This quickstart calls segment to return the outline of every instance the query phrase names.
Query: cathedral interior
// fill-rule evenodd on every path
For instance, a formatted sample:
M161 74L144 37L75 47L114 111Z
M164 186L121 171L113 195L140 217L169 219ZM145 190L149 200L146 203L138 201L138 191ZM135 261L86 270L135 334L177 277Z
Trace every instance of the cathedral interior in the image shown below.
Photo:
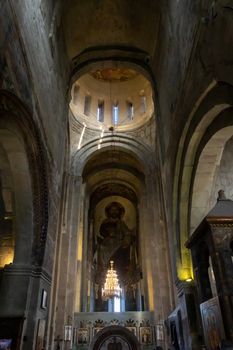
M204 350L233 349L233 0L0 0L0 350Z

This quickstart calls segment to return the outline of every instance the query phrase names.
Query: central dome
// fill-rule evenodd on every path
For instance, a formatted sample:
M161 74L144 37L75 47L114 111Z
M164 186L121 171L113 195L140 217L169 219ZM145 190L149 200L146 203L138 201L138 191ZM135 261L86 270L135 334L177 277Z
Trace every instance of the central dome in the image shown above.
M154 112L151 84L142 74L133 69L126 67L113 66L107 67L102 65L94 70L90 71L82 76L73 84L72 91L72 96L70 104L70 109L76 120L84 124L89 128L106 130L113 127L117 131L124 131L133 129L140 126L150 119Z

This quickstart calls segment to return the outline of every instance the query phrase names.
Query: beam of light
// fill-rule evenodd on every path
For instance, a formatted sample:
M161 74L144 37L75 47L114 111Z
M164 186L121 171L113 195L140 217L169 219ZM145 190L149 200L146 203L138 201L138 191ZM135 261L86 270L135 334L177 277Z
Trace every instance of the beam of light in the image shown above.
M121 312L121 299L120 298L116 298L115 296L114 301L114 312Z
M102 141L104 133L104 129L102 129L100 137L98 144L98 148L97 146L98 150L101 148L101 144L103 140Z
M86 125L87 124L83 123L83 127L80 138L78 146L78 151L81 147L81 145L83 138L86 127Z

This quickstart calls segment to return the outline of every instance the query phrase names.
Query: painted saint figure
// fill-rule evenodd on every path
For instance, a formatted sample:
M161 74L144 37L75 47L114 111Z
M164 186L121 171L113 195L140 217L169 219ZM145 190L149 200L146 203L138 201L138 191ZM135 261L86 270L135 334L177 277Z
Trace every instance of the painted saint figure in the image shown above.
M133 231L134 230L130 230L124 221L123 218L125 211L124 207L120 203L116 202L112 202L105 208L105 212L107 217L101 224L99 234L97 238L98 247L97 250L97 275L103 282L110 260L114 260L114 266L116 267L120 280L124 283L128 276L130 270L134 268L136 263L135 235Z

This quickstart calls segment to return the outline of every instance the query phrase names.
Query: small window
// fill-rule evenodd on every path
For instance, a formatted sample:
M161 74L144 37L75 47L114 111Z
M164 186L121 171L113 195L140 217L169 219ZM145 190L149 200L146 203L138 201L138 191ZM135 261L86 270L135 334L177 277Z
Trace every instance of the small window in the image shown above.
M114 312L121 312L121 299L116 297L114 299Z
M77 85L75 84L73 91L73 102L76 106L78 102L79 93L79 89L80 89L79 85Z
M99 100L98 102L97 115L97 121L102 122L104 122L104 102L103 100Z
M84 104L84 114L87 116L91 115L90 114L91 101L91 97L90 95L86 95L85 97Z
M126 101L127 111L127 118L130 120L132 120L134 116L134 110L133 103L130 101Z
M122 312L123 308L122 306L122 302L121 298L114 297L114 298L108 300L108 312Z
M112 110L112 120L114 125L117 125L119 121L119 108L118 103L114 103Z
M147 108L147 104L146 97L143 90L142 90L140 94L140 104L141 114L147 113L146 112Z

